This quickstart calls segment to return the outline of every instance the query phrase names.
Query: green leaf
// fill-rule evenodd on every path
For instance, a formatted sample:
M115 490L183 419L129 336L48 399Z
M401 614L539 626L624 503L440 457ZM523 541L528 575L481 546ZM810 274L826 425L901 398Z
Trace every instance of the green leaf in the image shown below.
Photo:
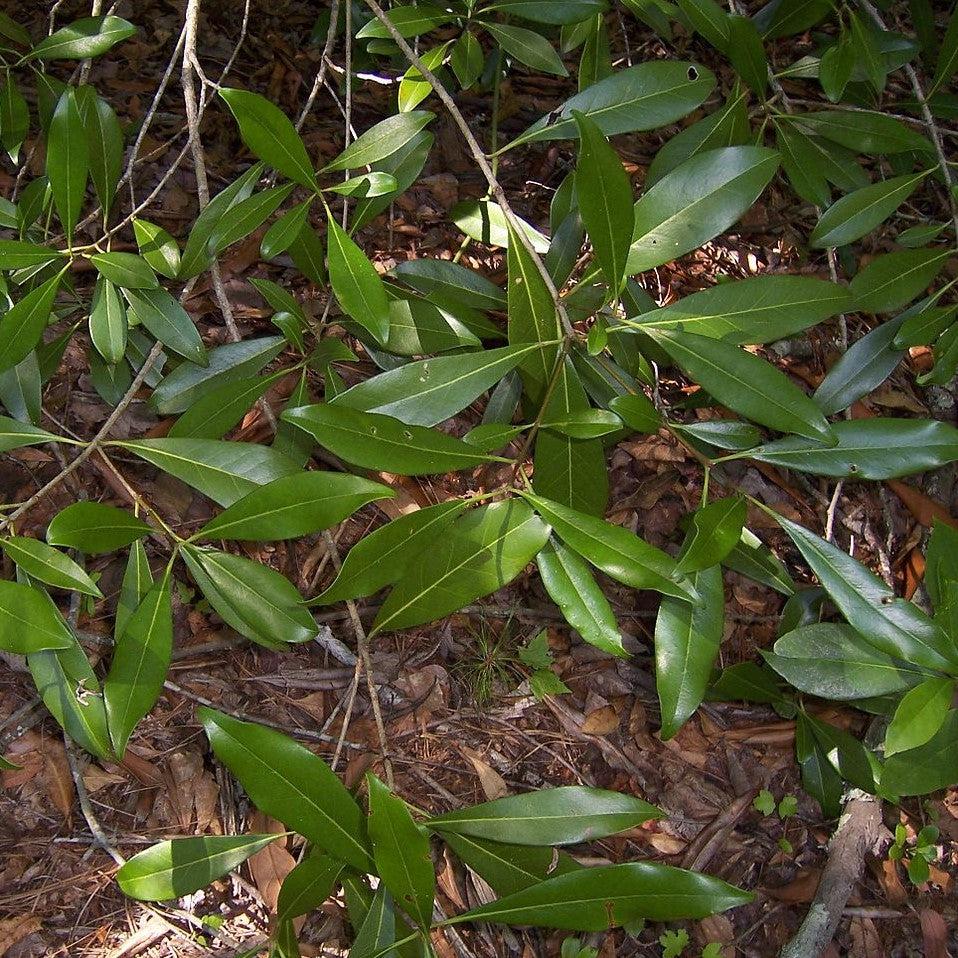
M309 641L317 635L318 629L308 610L302 605L302 596L287 578L269 567L239 555L189 546L183 548L182 554L188 568L209 603L225 622L246 638L272 649Z
M314 851L301 860L284 878L279 893L276 909L277 922L283 922L308 913L322 905L332 894L338 879L343 870L343 863L333 858Z
M796 757L801 768L803 788L818 801L824 814L829 817L836 817L840 812L844 786L841 778L831 763L815 736L809 720L803 713L799 713L796 722Z
M772 39L800 33L815 25L834 10L831 0L771 0L758 10L753 19L765 37Z
M654 633L656 673L656 687L660 704L662 720L661 737L667 739L673 737L701 704L707 690L723 636L724 618L724 598L721 567L715 565L693 573L692 582L703 602L695 606L670 596L664 597L659 607Z
M593 439L619 432L623 427L623 422L615 413L602 409L585 408L567 413L557 413L562 418L553 418L554 413L544 416L541 425L542 429L556 432L574 439Z
M423 475L443 473L468 468L488 462L501 460L481 453L473 446L433 429L405 424L391 417L361 412L330 404L317 404L284 411L282 419L297 426L314 437L317 442L344 460L360 467L406 475Z
M90 256L90 260L104 278L117 286L127 289L154 289L159 285L155 274L147 262L139 256L125 252L109 252Z
M571 844L595 840L640 826L643 822L663 817L663 812L651 805L630 795L598 789L578 786L565 786L510 796L437 816L428 820L428 827L445 835L449 833L519 845L546 846Z
M61 59L81 60L97 57L109 50L118 43L130 37L136 32L136 28L126 20L113 16L104 16L79 19L44 38L28 53L26 59L41 59L47 61Z
M201 708L196 711L216 755L238 779L256 807L266 814L283 822L320 848L364 873L374 872L375 868L366 834L365 817L352 796L325 762L307 749L281 733L252 723L243 722L208 708Z
M476 599L492 593L512 581L536 555L548 539L549 527L523 502L515 499L477 507L455 521L442 537L405 571L380 608L370 634L403 628L435 620L458 610Z
M89 165L89 159L86 135L78 108L74 88L68 88L61 97L54 112L47 135L46 170L55 206L70 243L83 204Z
M762 433L758 428L748 423L737 420L714 419L685 424L671 423L671 428L700 442L717 448L735 451L748 450L758 445L762 439Z
M817 443L796 437L789 437L768 443L748 453L749 457L775 465L824 476L878 480L895 478L929 470L958 459L958 430L946 423L932 420L914 420L877 417L871 419L845 420L832 424L832 433L838 444L827 448Z
M799 197L812 204L823 207L831 204L832 190L811 138L797 128L785 123L778 123L776 127L776 148L780 151L784 171L790 184Z
M761 37L752 20L744 16L734 15L728 17L729 38L728 55L734 68L740 77L760 99L766 95L768 84L768 64Z
M30 116L28 105L15 80L9 74L0 87L0 144L16 163L19 154L19 150L29 131Z
M936 518L927 546L925 575L924 582L933 606L937 609L944 603L949 590L949 581L958 581L958 530Z
M618 581L637 589L650 589L688 601L697 601L699 597L689 579L679 573L675 561L665 553L645 542L627 530L598 518L530 493L523 493L524 497L553 528L557 536L594 566Z
M205 836L175 839L158 843L139 853L125 863L116 874L116 879L122 891L131 898L146 901L165 901L194 893L236 868L253 855L279 838L278 834L257 835L252 834L239 836Z
M609 404L610 409L630 428L644 434L655 434L662 424L662 418L652 402L644 394L636 393L613 397Z
M700 335L672 330L655 330L654 339L681 368L720 403L755 422L783 432L794 433L821 442L834 442L833 431L818 406L784 374L765 360L734 345Z
M900 701L885 735L884 752L886 758L924 745L932 739L946 720L952 701L955 689L954 679L939 677L929 677L906 693Z
M845 552L790 520L779 517L778 521L788 534L834 603L849 622L870 644L889 655L914 665L946 671L955 667L955 650L942 630L915 605L897 597L885 583Z
M625 278L624 273L634 221L631 205L633 200L631 183L618 155L608 142L595 122L576 110L574 115L579 135L579 149L575 180L578 207L604 277L614 293L620 290Z
M106 362L112 365L122 362L126 351L127 341L128 321L126 311L119 294L113 284L101 276L96 283L89 321L90 337L95 347Z
M885 155L906 152L933 152L934 148L928 140L898 120L884 114L875 112L836 110L826 110L821 112L790 115L786 120L808 133L826 138L857 153Z
M152 403L161 415L184 412L206 396L212 388L245 379L261 369L281 352L285 345L283 337L270 336L221 345L209 351L207 365L181 364L157 385L152 396Z
M512 246L516 239L511 235L512 227L498 203L492 199L462 200L449 212L449 217L466 235L479 242L489 245L507 248ZM536 253L545 254L551 245L549 239L521 218L517 218Z
M535 70L558 76L567 76L568 72L549 41L539 33L525 28L490 22L483 22L483 26L504 50L518 61Z
M162 227L139 218L133 218L133 228L140 254L154 270L171 279L176 278L180 267L180 251L176 240Z
M87 657L65 622L61 621L61 629L68 635L70 642L67 648L27 653L27 663L38 691L46 708L74 742L97 758L110 758L112 753L100 685ZM48 595L42 595L53 615L59 617L59 613Z
M277 479L252 491L209 522L194 535L192 539L214 539L264 541L296 538L328 528L348 517L368 502L391 497L395 494L389 487L359 477L328 472L309 472L305 474L298 473Z
M481 76L485 61L485 54L480 43L472 33L467 30L462 33L453 47L450 59L450 64L463 90L472 86Z
M328 604L350 598L357 598L373 594L385 586L396 582L415 558L434 542L443 537L455 518L465 509L466 503L459 501L449 501L415 511L399 517L360 539L349 551L335 580L323 593L313 600L311 604Z
M687 160L660 180L636 202L634 210L635 224L626 270L631 275L667 263L713 239L733 224L751 207L776 172L781 158L775 150L755 146L734 146L703 152Z
M643 332L658 329L675 329L736 344L763 344L790 336L851 308L851 298L844 286L810 277L765 274L748 278L722 283L684 297L662 308L650 311L632 320Z
M414 822L405 802L390 792L387 786L371 773L366 774L369 805L368 829L373 848L377 871L386 887L409 915L425 930L432 925L433 902L435 894L435 873L430 855L428 833Z
M457 263L450 261L427 258L403 261L390 270L390 274L424 295L438 294L453 301L480 309L500 309L506 306L506 293L483 276Z
M924 291L944 266L952 251L948 249L919 249L899 251L876 257L851 280L850 288L856 310L875 313L890 312L909 303Z
M435 118L433 113L426 111L409 111L393 115L371 127L350 144L331 162L324 167L322 172L327 173L354 169L380 162L396 154L404 147Z
M313 166L302 140L288 117L278 107L257 93L237 89L221 88L218 92L233 114L239 126L242 139L254 155L271 166L279 173L311 190L317 189Z
M842 98L856 67L856 52L848 34L842 30L836 43L828 47L821 56L819 71L819 78L824 92L831 102L838 103Z
M790 631L775 643L774 652L765 652L764 656L769 665L792 685L801 691L827 699L854 700L902 693L921 681L921 673L911 669L906 663L883 652L846 624L816 623Z
M125 296L136 318L158 341L191 362L202 366L207 363L207 354L193 320L178 302L163 288L125 290Z
M234 427L257 401L265 395L270 388L287 375L286 371L281 371L269 376L254 376L205 388L202 397L193 403L187 412L180 416L167 433L169 438L189 438L220 439Z
M527 143L547 140L573 138L578 134L572 111L577 110L595 122L604 135L650 130L675 122L701 105L715 86L715 78L710 71L699 65L686 62L659 60L644 63L618 71L570 98L557 110L540 119L499 152Z
M708 691L709 700L730 701L742 701L780 705L788 701L779 689L778 679L771 670L754 662L743 662L723 669Z
M876 756L855 737L842 729L806 715L806 719L827 760L846 782L873 795L877 789L876 783L880 775L881 768Z
M172 654L173 632L170 569L166 569L165 576L154 585L128 620L114 647L112 662L103 687L103 695L110 735L116 756L122 758L129 738L136 725L153 707L161 694Z
M0 416L0 452L5 452L25 446L36 445L52 441L57 441L58 437L29 423L23 423L5 416Z
M745 499L738 496L732 496L701 507L692 514L690 529L678 558L679 572L688 573L703 571L723 561L741 539L742 532L746 518L747 506Z
M378 342L385 343L389 334L389 306L382 280L364 253L330 215L327 226L329 278L335 295L343 311L372 334Z
M690 25L700 36L722 53L728 54L731 43L731 30L730 17L715 0L677 0L676 5Z
M59 286L62 273L51 278L25 296L0 317L0 372L16 367L37 346L47 325Z
M83 569L74 561L56 549L39 540L18 536L0 539L0 546L10 559L29 576L56 588L76 591L102 599L101 592Z
M885 763L881 777L881 785L883 792L900 796L923 795L949 786L958 780L958 710L950 709L937 731L930 740L917 748L891 755Z
M27 269L40 266L54 261L62 255L59 251L29 242L17 240L0 240L0 269L5 270Z
M226 210L212 231L208 241L209 251L217 256L232 245L244 239L266 222L288 197L294 188L294 184L287 184L281 187L269 188L256 193L236 203Z
M831 415L847 408L886 380L902 359L904 352L890 348L902 323L902 316L875 328L844 353L830 370L812 397L826 415Z
M440 357L408 363L382 373L351 388L335 397L332 404L364 412L387 415L411 425L434 426L450 418L464 409L499 381L504 375L530 357L536 345L511 346L468 354Z
M548 0L498 0L487 8L536 22L559 25L577 23L591 16L603 13L607 7L606 0L564 0L560 5Z
M114 201L123 166L124 148L123 134L117 117L110 105L90 88L85 86L78 89L80 111L87 140L90 177L102 207L104 221L108 216Z
M931 90L932 92L942 87L954 74L958 68L958 12L953 8L940 48Z
M388 19L404 38L408 38L427 33L455 19L455 16L444 9L430 4L419 4L415 6L398 6L388 10ZM356 34L356 39L391 39L392 36L384 23L374 16Z
M447 920L448 923L484 921L581 931L603 931L642 919L666 921L682 918L699 918L747 903L753 896L718 879L693 872L658 864L638 862L584 869L553 878Z
M312 201L307 200L300 203L283 213L269 228L263 236L260 249L262 256L266 259L275 258L292 246L303 231L308 219Z
M0 579L0 650L17 654L26 654L47 650L69 649L75 641L56 608L43 593L28 585Z
M551 540L539 552L536 559L542 582L548 593L561 610L567 622L591 645L620 658L628 657L613 611L586 564L577 554L559 541Z
M397 939L392 897L387 890L385 883L381 883L373 898L364 921L360 926L349 952L350 958L371 958L376 955L394 954L388 949Z
M395 177L388 173L375 171L357 175L340 183L327 187L326 190L340 195L353 197L353 196L373 198L395 193L398 188L398 183Z
M842 197L825 210L809 238L809 244L814 248L821 248L843 246L855 241L868 233L891 215L917 187L926 176L927 172L896 177L864 187Z
M76 502L62 510L50 521L46 531L46 540L50 545L76 549L91 554L100 554L113 551L129 545L153 531L148 525L125 510L92 501Z
M300 471L294 462L278 452L258 444L183 438L159 438L115 443L198 490L222 506L227 507L251 492L254 488Z
M121 584L117 605L114 626L115 641L119 641L128 622L152 587L154 582L145 549L141 540L137 540L131 546Z

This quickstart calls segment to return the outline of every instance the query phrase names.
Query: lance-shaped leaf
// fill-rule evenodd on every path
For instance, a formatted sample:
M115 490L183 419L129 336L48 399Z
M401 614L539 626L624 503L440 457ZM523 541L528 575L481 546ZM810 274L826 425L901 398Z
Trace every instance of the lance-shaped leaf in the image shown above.
M5 452L22 447L57 441L59 437L29 423L24 423L5 416L0 416L0 452Z
M154 289L159 285L156 275L145 259L132 253L124 252L109 252L91 256L90 260L102 276L117 286L127 289Z
M202 889L239 866L253 855L279 838L278 834L257 835L252 834L237 836L203 836L175 839L158 843L139 853L122 865L115 878L123 892L131 898L147 901L164 901L185 896Z
M835 623L816 623L790 631L775 643L774 652L764 652L766 661L793 686L806 693L829 699L851 700L903 693L920 682L923 674L899 659L888 655L849 626Z
M454 612L478 598L493 593L514 579L535 556L547 540L549 528L526 504L518 500L508 500L478 507L456 520L439 541L429 548L405 571L381 607L374 622L372 634L432 621Z
M241 783L252 801L264 813L285 823L318 847L365 873L373 872L375 868L367 835L364 815L352 796L326 763L303 746L277 731L251 723L243 722L211 709L201 708L196 711L218 759L225 764Z
M837 440L836 445L829 447L798 437L789 437L766 444L748 453L750 457L779 466L825 476L879 480L901 477L941 466L958 458L958 430L946 423L932 420L911 420L877 417L872 419L842 420L832 425L832 434Z
M38 267L57 259L63 254L59 251L32 243L19 240L0 240L0 269L11 270Z
M327 590L313 600L311 604L328 604L346 599L371 595L387 585L395 583L402 576L413 560L434 542L440 540L454 520L467 507L463 501L450 501L418 510L395 519L364 537L351 548L344 561L337 577Z
M173 631L169 567L165 575L150 590L127 622L115 645L111 665L103 687L103 693L109 731L116 755L122 759L129 738L136 725L154 706L163 688L172 653Z
M701 704L707 690L722 639L724 623L724 598L721 567L714 565L693 574L692 581L702 600L701 604L693 605L669 596L664 597L659 607L654 633L656 676L656 687L661 709L661 737L667 739L673 737Z
M41 591L22 583L0 580L0 650L17 654L25 654L46 650L69 649L74 643L74 639L57 609Z
M480 453L475 447L435 429L408 425L391 417L357 411L331 404L317 404L284 411L282 419L297 426L314 437L318 443L346 461L362 467L405 475L423 475L450 472L502 459Z
M617 71L570 98L559 108L541 119L503 149L510 149L521 144L543 140L575 138L578 134L572 111L577 110L595 122L605 135L654 129L672 123L691 112L703 103L715 85L714 75L702 66L686 62L660 60L648 62Z
M618 155L608 142L595 122L576 110L574 116L579 134L579 151L576 172L576 192L580 214L606 281L615 293L621 288L634 222L632 191L630 180Z
M194 402L186 412L178 418L166 435L171 438L221 439L237 424L257 401L265 395L272 386L287 375L284 370L269 376L254 376L224 383L205 390L202 398Z
M886 757L920 747L932 739L945 722L952 703L955 690L955 679L942 677L928 677L905 694L901 699L886 732L884 744L884 753Z
M431 927L435 884L434 867L430 856L428 834L414 822L405 802L390 792L387 786L369 772L366 777L369 805L368 828L378 872L383 882L403 909L423 928Z
M73 232L79 217L84 198L89 166L88 145L74 90L69 87L62 95L53 114L47 135L46 172L56 209L71 245Z
M487 22L482 25L493 37L501 48L521 63L535 70L559 76L567 76L568 72L552 45L542 34L525 28L491 22Z
M126 510L91 501L81 501L73 504L60 511L50 522L46 531L47 542L51 545L75 549L92 554L101 554L125 547L151 532L151 527Z
M790 336L851 308L851 298L845 287L811 277L766 274L720 284L679 299L665 307L647 312L631 320L643 330L675 329L736 344L763 344Z
M522 494L553 528L557 536L590 563L615 579L634 588L651 589L689 601L696 601L698 596L691 582L679 573L674 559L621 527L531 493Z
M734 15L727 18L730 34L728 54L733 66L738 74L759 98L764 98L768 84L768 63L760 35L753 21L745 16Z
M293 644L310 641L319 631L308 610L303 606L300 593L287 578L269 567L241 556L210 549L200 549L190 546L183 548L182 554L187 566L207 600L224 621L242 635L269 648L280 648L285 643Z
M142 541L136 540L130 549L121 584L114 624L114 636L116 641L121 637L127 623L153 585L154 581L147 556Z
M139 218L134 218L133 223L134 232L140 254L154 270L171 279L176 278L179 270L181 253L176 240L160 226Z
M763 359L732 344L695 334L669 330L656 330L653 337L679 366L718 401L751 420L786 433L796 433L824 443L834 443L832 430L821 411L811 398L775 367Z
M0 144L15 163L19 157L19 150L29 131L30 118L29 107L14 78L9 74L0 87Z
M599 839L640 825L644 822L662 817L662 811L647 803L627 794L580 786L562 786L503 798L433 817L428 822L429 827L444 834L451 833L519 845L546 846L572 844Z
M299 469L293 461L272 449L256 444L200 439L178 438L161 438L119 442L117 444L210 497L221 506L228 507L258 487L281 477L299 473Z
M101 276L96 283L89 321L90 336L94 346L107 363L114 364L122 362L126 351L128 327L127 313L119 293L113 283Z
M28 575L55 588L73 590L102 599L101 592L83 569L74 561L58 550L40 540L18 536L0 539L0 547L12 561Z
M547 880L537 885L448 919L446 923L484 921L581 931L603 931L639 920L669 921L684 918L699 918L748 903L754 896L718 879L694 872L652 863L629 863L584 869Z
M313 166L302 140L288 117L275 105L258 94L248 91L224 88L219 90L220 97L224 100L236 119L244 142L254 155L285 176L311 190L316 188Z
M108 216L114 201L123 165L124 149L123 133L118 118L110 105L102 98L96 95L91 87L79 87L79 105L88 145L89 174L103 210L104 219Z
M628 657L613 611L585 562L574 552L560 541L550 540L537 555L537 563L543 584L552 599L560 608L567 622L590 644L620 658Z
M635 219L632 242L625 271L630 275L667 263L713 239L737 221L753 204L769 182L779 166L779 153L768 148L752 146L735 146L702 152L686 161L659 181L636 202L634 210Z
M212 232L208 242L209 250L217 256L230 246L248 236L262 225L279 207L292 192L293 184L288 184L281 187L270 188L254 194L230 207L219 220Z
M953 252L948 249L919 249L899 251L880 256L873 260L854 277L850 284L850 291L857 310L875 313L889 312L906 305L923 292L943 267L947 259Z
M343 520L368 502L391 497L395 494L389 487L356 476L327 472L308 472L279 478L250 492L204 526L193 538L262 541L296 538L325 529Z
M496 201L489 197L477 200L464 200L455 205L448 216L466 235L484 244L508 248L516 241L512 234L512 223L507 220L503 211ZM536 252L544 255L551 247L549 239L521 218L516 217L523 232Z
M375 955L389 954L389 946L397 940L395 928L396 924L392 898L384 883L378 888L363 922L359 927L349 953L351 958L371 958Z
M134 34L137 29L129 22L116 16L102 16L79 19L49 35L35 45L28 55L26 59L39 59L47 61L61 59L81 60L96 57L106 52L118 43Z
M163 288L125 290L125 296L137 319L158 341L191 362L203 366L207 363L206 351L193 320L181 305Z
M840 198L825 210L809 238L809 244L814 248L836 247L846 245L864 236L891 215L918 186L928 174L921 172L896 177L858 189Z
M853 627L871 644L889 655L915 665L946 671L956 668L956 651L943 630L915 605L897 597L887 585L851 556L792 521L779 517L778 521L788 534L834 603Z
M336 298L344 312L372 334L379 343L386 343L389 333L389 305L382 279L364 253L331 215L327 220L328 260L329 278Z
M0 317L0 372L16 367L38 344L47 325L59 285L62 274L58 274L30 292Z
M722 562L740 540L747 513L746 500L733 496L716 501L697 510L692 515L690 529L678 559L678 569L685 573L702 571Z
M391 157L404 147L434 119L434 114L428 111L406 111L392 116L376 124L351 143L332 161L323 168L322 172L327 173L353 169L377 163Z
M677 0L677 6L693 29L709 43L722 53L728 54L731 38L730 16L715 0Z
M958 779L958 709L950 709L940 727L930 740L917 748L895 754L888 758L881 773L881 785L883 792L900 796L923 795L949 786Z
M886 155L904 152L933 152L934 148L930 141L900 121L883 113L845 110L827 110L819 112L789 115L787 121L808 133L823 137L857 153Z
M306 914L321 905L329 898L344 867L343 863L336 859L314 851L301 860L286 876L280 889L277 905L277 921L282 922Z
M405 260L391 270L390 275L398 278L417 291L424 294L438 293L444 298L481 309L499 309L506 306L506 293L483 276L452 261L424 258L415 260Z
M333 405L390 416L408 424L432 427L460 412L499 381L511 370L531 357L537 345L505 347L468 354L440 357L408 363L382 373L336 396Z

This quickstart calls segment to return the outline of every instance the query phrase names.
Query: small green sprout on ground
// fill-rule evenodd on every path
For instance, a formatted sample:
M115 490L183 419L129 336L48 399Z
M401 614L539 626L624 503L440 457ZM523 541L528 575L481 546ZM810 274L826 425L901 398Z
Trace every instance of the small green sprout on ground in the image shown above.
M930 873L929 865L938 858L938 850L936 846L940 830L935 826L925 826L919 831L911 848L906 847L908 839L906 827L902 824L897 824L895 831L895 838L888 854L890 860L904 862L910 882L915 885L920 885L928 880Z
M546 696L567 693L571 691L551 669L553 658L548 642L547 629L543 629L518 651L519 660L533 671L529 678L530 687L536 699L540 700Z
M659 938L659 943L662 947L662 958L678 958L683 954L690 943L690 938L688 932L684 929L666 930Z
M598 952L596 948L589 946L585 946L579 938L570 937L563 941L560 954L560 958L597 958Z

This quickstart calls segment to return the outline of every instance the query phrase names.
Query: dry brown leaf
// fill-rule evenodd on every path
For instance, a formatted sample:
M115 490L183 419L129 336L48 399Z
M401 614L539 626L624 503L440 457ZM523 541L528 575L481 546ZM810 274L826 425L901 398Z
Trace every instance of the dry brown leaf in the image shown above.
M902 905L908 900L908 894L902 882L895 862L885 858L881 863L881 869L879 880L889 904L894 905Z
M47 739L44 743L43 757L44 761L43 779L46 791L50 799L69 824L72 820L72 815L75 798L75 787L63 742L55 739Z
M284 837L263 848L249 859L249 864L254 883L271 911L275 911L279 894L283 881L296 865L296 860L286 848L286 838ZM280 834L286 831L282 824L257 811L250 818L250 832L261 834L271 833Z
M908 484L897 480L887 480L886 485L892 489L918 522L927 527L931 527L936 519L958 529L958 520L951 516L944 506Z
M607 705L590 712L585 716L581 728L582 732L591 735L608 735L619 727L619 717L612 705Z
M5 955L13 946L35 932L40 930L41 924L38 918L32 915L18 916L0 920L0 958Z
M811 902L818 887L821 873L818 868L802 870L795 879L786 885L778 888L772 888L767 890L770 896L780 901L794 903L804 903Z
M480 785L487 800L494 800L507 796L510 791L504 779L474 750L465 746L460 746L460 750L473 766L480 781Z
M948 958L948 926L941 914L933 909L927 908L921 910L920 916L924 950L924 958Z

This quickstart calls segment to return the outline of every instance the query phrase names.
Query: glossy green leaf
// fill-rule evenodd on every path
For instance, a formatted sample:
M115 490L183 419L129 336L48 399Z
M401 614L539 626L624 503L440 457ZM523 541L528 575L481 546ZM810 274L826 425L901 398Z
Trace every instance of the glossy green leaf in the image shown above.
M687 160L660 180L636 202L633 238L625 271L631 275L671 261L709 241L735 223L753 204L769 182L780 164L777 151L755 146L734 146L703 152Z
M933 146L928 140L897 119L882 113L844 110L827 110L819 112L790 115L789 122L811 134L826 138L857 153L874 154L893 154L903 152L933 152Z
M514 579L536 555L548 539L549 527L523 502L514 499L477 507L456 520L436 543L427 549L402 575L378 611L371 634L399 629L435 620L454 612L478 598L493 593Z
M838 443L830 448L798 437L789 437L768 443L750 452L750 457L779 466L831 477L879 480L900 477L935 468L958 458L958 430L946 423L932 420L902 419L876 417L871 419L845 420L832 424L832 433Z
M657 432L662 423L662 418L651 401L644 394L636 393L614 397L609 404L611 410L629 427L641 433L653 434Z
M915 605L897 597L885 583L852 557L798 524L780 517L778 521L788 534L832 600L853 627L871 644L887 654L912 664L938 670L954 669L957 660L955 650L942 630Z
M650 589L688 601L696 601L698 596L690 580L678 572L675 560L622 527L530 493L523 493L524 497L553 528L555 533L563 542L593 565L618 581L637 589Z
M851 308L851 298L844 286L810 277L765 274L740 280L722 283L681 298L665 307L648 312L631 320L643 330L675 329L736 344L763 344L790 336Z
M566 413L562 412L557 413L550 411L543 419L541 429L556 432L574 439L595 439L618 432L623 428L623 422L615 413L602 409L587 408Z
M232 245L244 239L264 224L282 204L293 190L293 183L280 187L268 188L254 194L238 202L225 211L212 231L208 241L209 249L214 255L218 255Z
M843 29L837 41L823 52L820 60L819 77L823 90L831 103L838 103L842 98L855 69L856 61L856 52L850 38Z
M191 574L210 604L223 620L243 636L266 647L276 649L285 644L295 644L310 641L318 632L317 626L302 602L302 596L287 578L269 567L241 556L210 549L200 549L191 546L183 548L182 555Z
M511 25L484 21L483 26L506 52L521 63L535 70L558 76L567 76L568 72L552 45L544 36L532 30Z
M506 293L482 275L451 261L428 258L403 261L391 270L390 274L425 295L437 294L468 306L484 309L499 309L506 306Z
M37 589L22 583L0 580L0 650L17 654L26 654L51 649L69 649L75 641L55 606Z
M762 433L758 428L748 423L737 420L714 419L685 424L671 423L671 427L680 433L700 442L721 449L736 451L751 449L762 441Z
M256 488L281 477L300 472L294 461L271 449L257 444L186 438L159 438L123 442L117 444L208 496L220 505L226 508Z
M654 636L656 677L656 688L660 704L662 739L668 739L674 736L700 705L705 695L723 636L724 620L724 598L721 567L715 565L693 573L691 580L702 601L697 606L667 595L661 600L656 620Z
M852 279L850 288L855 308L861 311L876 313L890 312L909 303L924 291L941 270L952 251L947 249L919 249L894 252L875 258Z
M239 836L203 836L175 839L158 843L139 853L125 863L116 874L116 879L122 891L131 898L146 901L164 901L185 896L200 890L239 866L249 858L279 838L278 834L257 835L250 834Z
M958 581L958 530L936 518L926 549L926 565L924 582L933 606L938 607L943 604L947 597L949 581Z
M181 305L163 288L125 290L125 296L136 318L158 341L191 362L203 366L207 361L207 354L193 320Z
M240 421L256 402L264 396L268 390L286 375L283 370L270 376L254 376L203 388L203 396L193 403L188 410L179 417L167 433L168 438L188 438L221 439Z
M243 141L256 157L267 163L281 174L311 190L316 188L313 166L302 140L288 117L275 105L260 95L249 91L235 89L219 88L219 95L224 100L237 121Z
M385 883L381 883L374 895L364 921L360 926L349 952L350 958L371 958L376 955L385 955L392 954L388 947L397 940L395 918L392 897L386 887Z
M342 182L325 188L330 192L345 196L355 197L378 197L396 192L398 185L396 178L391 174L376 171L360 174Z
M139 218L133 218L133 228L140 254L153 269L168 278L176 278L180 265L180 249L175 239L160 226Z
M723 561L723 565L771 588L785 595L792 595L795 591L795 586L784 565L749 529L744 528L740 542L736 545Z
M314 851L301 859L283 880L279 893L276 911L277 922L282 922L306 914L319 907L330 897L343 870L343 863L334 858Z
M817 740L808 719L803 713L799 713L796 722L796 757L801 769L803 788L818 801L824 814L829 817L837 817L841 810L841 804L844 791L844 784L840 776L828 759L822 746Z
M126 310L119 294L115 287L108 279L101 277L96 284L90 315L89 324L90 337L96 349L108 364L122 363L126 350L127 342L128 320Z
M958 779L958 710L950 709L940 727L930 740L917 748L891 755L885 763L881 777L882 791L899 796L923 795L949 786Z
M395 493L388 487L359 477L328 472L308 472L282 477L255 489L207 523L193 538L262 541L296 538L328 528L343 520L367 503L378 499L391 498Z
M564 0L560 5L547 0L497 0L486 9L498 11L536 22L551 24L569 24L578 22L590 16L603 13L607 7L607 0Z
M728 17L729 37L728 54L732 64L739 76L759 98L765 97L768 85L768 64L761 37L752 20L745 16L733 15Z
M454 16L445 9L431 4L418 4L414 6L396 6L388 11L388 19L403 37L410 38L429 32L453 20ZM385 24L374 16L356 34L357 39L391 39L391 34Z
M89 167L88 145L74 90L70 87L61 97L54 112L47 136L46 171L53 197L54 204L68 238L72 237L83 203Z
M10 369L20 363L37 346L48 323L62 274L58 274L27 294L0 317L0 372Z
M955 693L955 680L943 677L929 677L909 690L902 698L886 731L884 745L884 753L887 757L923 746L933 738L946 720Z
M91 554L100 554L113 551L129 545L153 531L149 526L126 510L91 501L76 502L62 510L50 521L46 531L46 540L50 545L76 549Z
M136 28L129 22L116 16L102 16L79 19L47 36L34 46L27 58L47 61L61 59L81 60L97 57L109 50L118 43L134 35Z
M958 15L953 7L946 30L942 38L935 70L932 87L932 91L939 89L952 77L958 68Z
M307 749L281 733L256 724L239 721L207 707L196 710L216 755L240 781L252 801L264 813L283 822L317 846L365 873L373 872L375 868L366 831L364 815L351 795L325 762Z
M740 540L747 513L746 500L738 496L731 496L711 503L695 511L691 517L691 526L678 558L678 570L684 574L703 571L723 561Z
M695 334L671 330L655 330L654 339L681 368L720 403L755 422L786 433L795 433L820 442L829 443L834 441L832 430L818 406L784 374L765 360L732 344Z
M449 217L466 235L479 242L489 245L510 248L515 241L512 235L512 225L506 218L498 203L491 199L463 200L451 209ZM538 254L545 254L551 245L549 239L521 218L517 217L523 231Z
M86 572L74 561L58 550L40 540L19 536L6 537L0 540L0 547L13 562L29 576L56 588L76 591L99 598L103 595Z
M0 269L9 270L38 267L56 260L62 255L59 251L29 242L5 239L0 241Z
M368 829L378 873L386 887L403 909L424 929L431 927L435 884L434 866L431 860L427 832L414 822L405 802L390 792L387 786L371 773L366 774L369 806Z
M362 412L331 404L317 404L284 411L282 418L309 433L318 443L346 461L360 467L406 475L428 475L469 468L497 459L481 453L474 447L437 430L418 426L411 426L391 417Z
M161 694L172 654L173 632L170 571L168 567L165 576L154 585L128 620L122 633L115 644L110 669L104 682L103 693L109 731L116 756L122 757L131 734L136 725L153 707Z
M16 163L19 155L19 150L29 131L30 116L27 102L13 77L8 75L0 87L0 144Z
M716 84L713 74L702 66L685 62L660 60L651 61L617 71L567 100L561 107L539 120L503 149L509 149L525 143L556 139L574 138L578 133L572 111L577 110L595 122L606 136L622 133L654 129L674 122L691 112L703 103Z
M159 284L155 274L147 262L139 256L125 252L109 252L91 256L90 260L102 276L117 286L127 289L155 289Z
M816 150L810 137L793 125L784 122L776 125L776 146L781 156L783 170L794 191L805 201L819 207L829 206L832 199L832 190L822 165L818 160Z
M5 452L25 446L36 445L56 440L57 436L29 423L20 422L5 416L0 416L0 452Z
M129 620L152 587L154 582L147 555L141 539L131 545L121 584L114 623L114 640L118 642Z
M754 896L716 878L659 864L637 862L578 870L546 881L449 919L449 923L484 921L581 931L603 931L642 919L661 921L702 917L747 903Z
M613 611L586 564L578 555L561 542L553 540L546 543L536 558L542 582L549 595L560 609L567 622L591 645L620 658L627 656Z
M78 91L80 98L78 102L86 135L88 147L89 175L103 210L103 217L107 218L115 200L119 180L122 172L124 156L124 139L119 121L111 106L90 87L81 87Z
M389 306L382 280L364 253L342 228L330 217L327 224L329 277L333 290L343 311L372 334L381 344L387 340L389 332Z
M311 207L311 202L307 200L300 203L283 213L269 228L263 236L260 249L262 256L266 259L272 259L289 249L300 235L306 225Z

